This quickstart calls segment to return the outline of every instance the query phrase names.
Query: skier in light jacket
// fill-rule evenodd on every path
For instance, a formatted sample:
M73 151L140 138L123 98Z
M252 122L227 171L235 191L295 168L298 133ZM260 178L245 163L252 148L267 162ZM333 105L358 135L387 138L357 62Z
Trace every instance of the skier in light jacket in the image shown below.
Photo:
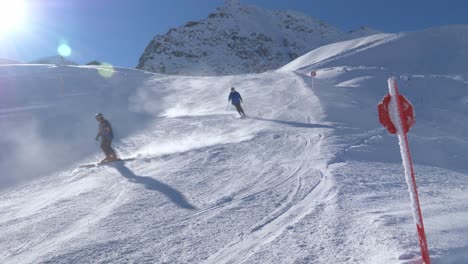
M104 152L106 156L106 158L100 162L107 162L114 161L118 159L117 155L114 149L112 148L113 132L110 122L104 118L103 114L99 113L95 116L99 124L99 129L98 133L96 137L96 141L97 141L101 138L101 147Z

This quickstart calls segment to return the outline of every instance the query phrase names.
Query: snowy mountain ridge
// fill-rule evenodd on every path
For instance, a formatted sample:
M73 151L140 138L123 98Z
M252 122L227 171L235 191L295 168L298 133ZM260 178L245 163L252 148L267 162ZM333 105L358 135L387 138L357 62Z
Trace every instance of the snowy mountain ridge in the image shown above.
M199 21L191 21L182 26L169 30L166 34L156 36L149 44L140 58L137 68L159 73L172 74L199 75L219 75L263 72L277 68L313 49L323 45L335 42L379 33L378 31L363 27L348 33L344 33L323 21L312 18L296 11L272 11L253 6L242 5L238 0L229 0L206 18Z

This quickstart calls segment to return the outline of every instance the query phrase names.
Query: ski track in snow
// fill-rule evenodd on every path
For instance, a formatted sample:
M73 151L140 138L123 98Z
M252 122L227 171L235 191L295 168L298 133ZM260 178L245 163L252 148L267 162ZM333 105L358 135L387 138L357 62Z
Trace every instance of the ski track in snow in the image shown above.
M44 255L52 253L67 243L67 241L79 235L80 233L87 232L87 227L98 222L109 214L117 206L124 202L125 198L125 194L123 190L120 190L114 200L107 202L103 202L103 205L98 208L86 216L79 219L69 226L68 225L67 229L53 235L53 237L49 237L46 242L41 243L28 249L31 253L26 258L22 257L18 259L14 258L6 258L7 262L15 263L21 262L28 263L32 263L39 259Z
M320 188L321 185L326 185L324 176L320 170L306 166L303 159L299 165L287 179L291 177L295 178L292 188L280 203L281 205L276 209L271 212L259 222L241 234L239 238L229 243L223 248L208 258L204 263L242 263L254 254L264 245L272 242L284 232L290 226L294 225L306 215L312 211L314 207L323 197L327 191L325 187ZM309 154L304 152L305 156Z

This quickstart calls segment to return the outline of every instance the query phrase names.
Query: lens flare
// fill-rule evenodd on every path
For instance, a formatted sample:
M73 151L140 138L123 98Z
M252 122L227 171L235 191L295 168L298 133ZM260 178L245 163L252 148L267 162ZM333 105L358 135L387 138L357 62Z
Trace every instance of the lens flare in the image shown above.
M8 33L8 32L16 30L21 28L25 22L26 14L25 15L26 10L26 6L24 0L0 0L0 35Z
M70 46L65 43L63 43L59 45L57 49L58 54L62 56L63 57L67 57L71 55L72 51L70 47Z
M106 78L110 78L114 75L115 71L113 66L112 65L107 63L104 63L97 68L98 72L102 77Z

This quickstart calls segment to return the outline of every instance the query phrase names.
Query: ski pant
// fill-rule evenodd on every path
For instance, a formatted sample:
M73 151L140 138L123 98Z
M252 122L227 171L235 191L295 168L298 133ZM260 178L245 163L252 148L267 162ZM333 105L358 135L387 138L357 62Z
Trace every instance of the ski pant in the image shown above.
M103 138L101 142L101 149L102 149L106 156L106 158L113 157L117 158L117 156L115 150L111 147L112 141L112 139L104 138Z
M236 109L238 112L242 117L246 115L245 114L243 108L242 108L240 103L236 104L233 105L237 108Z

